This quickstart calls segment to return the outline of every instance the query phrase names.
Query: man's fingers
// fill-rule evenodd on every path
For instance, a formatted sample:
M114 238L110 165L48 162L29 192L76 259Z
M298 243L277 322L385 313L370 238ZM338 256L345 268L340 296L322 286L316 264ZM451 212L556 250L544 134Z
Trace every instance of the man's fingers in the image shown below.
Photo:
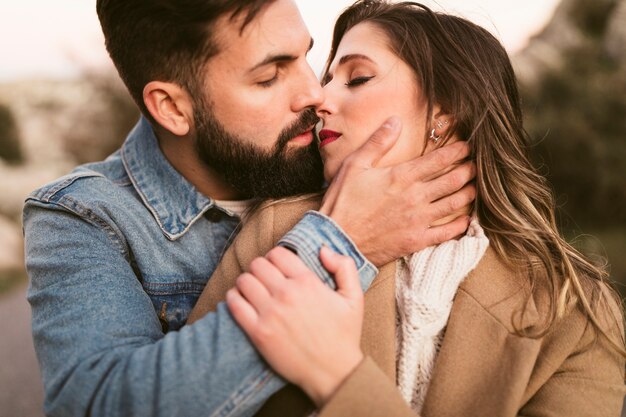
M476 188L474 184L468 184L460 190L437 201L433 202L431 206L432 210L431 214L435 220L442 219L466 208L476 199Z
M443 225L432 227L425 231L426 246L436 245L450 240L456 237L464 234L469 226L471 220L469 216L463 215L450 222Z
M424 192L424 197L428 201L433 202L451 196L468 185L476 176L476 165L472 162L467 162L458 166L451 171L429 182L428 187ZM467 204L469 202L465 202L463 205ZM472 198L473 201L475 195Z
M324 267L334 276L337 287L337 292L347 298L352 299L356 299L363 295L361 289L357 271L353 260L348 257L340 255L325 246L320 250L320 259Z
M226 294L226 303L231 313L235 320L245 332L249 334L254 331L255 328L258 321L258 313L254 308L239 292L236 288L231 288Z
M348 157L350 161L360 167L368 168L376 166L380 160L393 146L396 142L401 132L402 124L398 117L390 117L383 125L377 129L363 145Z
M410 178L411 181L416 180L425 181L439 176L444 172L452 165L457 164L467 158L470 154L470 147L465 141L460 141L434 150L422 156L409 161L394 168L403 177Z
M312 274L312 272L297 255L285 248L280 246L272 249L265 257L287 278L296 278L305 275Z

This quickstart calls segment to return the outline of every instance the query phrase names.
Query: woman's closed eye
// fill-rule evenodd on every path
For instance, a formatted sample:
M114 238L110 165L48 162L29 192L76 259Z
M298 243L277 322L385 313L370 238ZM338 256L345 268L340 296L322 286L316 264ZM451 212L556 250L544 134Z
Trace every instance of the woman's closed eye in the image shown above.
M347 83L346 81L345 85L349 87L354 87L362 85L366 83L375 77L376 76L361 76L350 79Z

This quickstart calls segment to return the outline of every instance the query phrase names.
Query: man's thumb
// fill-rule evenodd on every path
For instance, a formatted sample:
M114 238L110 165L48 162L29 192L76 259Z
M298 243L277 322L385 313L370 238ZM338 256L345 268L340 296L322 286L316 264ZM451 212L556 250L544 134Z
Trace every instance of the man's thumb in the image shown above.
M356 161L359 166L368 167L373 167L377 165L380 160L393 146L396 142L402 129L402 122L398 117L394 116L385 121L385 123L377 129L361 147L355 151L352 157Z

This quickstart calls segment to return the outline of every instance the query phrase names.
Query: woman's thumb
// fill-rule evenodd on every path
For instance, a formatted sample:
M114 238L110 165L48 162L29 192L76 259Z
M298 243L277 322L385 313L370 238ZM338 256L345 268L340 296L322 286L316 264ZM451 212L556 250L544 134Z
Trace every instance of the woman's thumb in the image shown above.
M343 296L350 299L357 299L362 297L363 292L361 288L357 270L353 260L349 257L338 254L327 247L323 246L320 252L320 259L323 265L334 278L337 285L337 292Z

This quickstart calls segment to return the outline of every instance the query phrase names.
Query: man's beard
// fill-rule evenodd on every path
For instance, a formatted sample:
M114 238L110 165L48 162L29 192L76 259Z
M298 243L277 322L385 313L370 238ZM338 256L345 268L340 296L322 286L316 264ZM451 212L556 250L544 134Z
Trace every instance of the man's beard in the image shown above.
M297 194L320 191L323 181L323 166L316 141L305 147L290 149L288 142L293 138L301 134L319 120L313 109L304 110L296 122L281 131L273 150L267 151L254 145L254 138L243 139L229 133L214 116L209 106L201 105L196 107L194 118L197 136L196 147L201 161L220 175L231 186L236 189L241 198L252 199L279 198Z

